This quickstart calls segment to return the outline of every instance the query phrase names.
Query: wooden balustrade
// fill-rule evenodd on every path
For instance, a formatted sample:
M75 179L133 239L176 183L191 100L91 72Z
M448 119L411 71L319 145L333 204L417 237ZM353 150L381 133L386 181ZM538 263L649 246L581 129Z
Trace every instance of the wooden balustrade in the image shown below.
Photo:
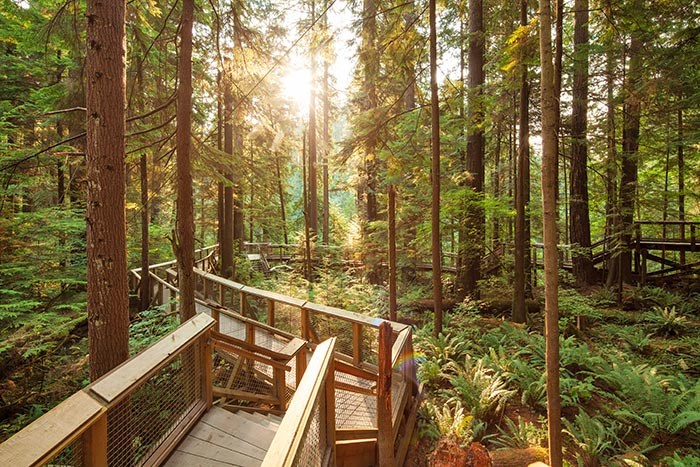
M153 345L70 397L8 440L0 446L0 465L43 465L53 463L93 465L157 465L162 462L203 412L211 406L211 350L209 339L214 320L206 315L197 315ZM197 388L183 392L195 395L192 400L178 400L180 413L171 414L160 432L151 427L149 433L154 436L151 447L145 446L142 432L137 436L131 431L130 420L138 414L123 409L137 403L132 398L136 393L157 408L160 401L147 399L174 393L174 387L179 385ZM133 452L132 439L135 435L142 447L149 448L142 452ZM140 420L156 427L164 418L158 420ZM176 373L182 375L182 380L173 382ZM170 366L177 359L181 359L174 370ZM192 374L198 375L200 379L190 380ZM146 384L150 385L147 391L141 390ZM138 462L131 457L139 455ZM160 373L168 367L168 372Z
M333 357L337 338L330 338L317 346L287 411L264 459L262 465L266 467L301 465L311 465L310 460L303 457L305 455L320 456L322 466L335 465L335 437L334 362ZM303 449L307 443L317 447L313 452ZM314 423L314 417L318 417L318 423Z

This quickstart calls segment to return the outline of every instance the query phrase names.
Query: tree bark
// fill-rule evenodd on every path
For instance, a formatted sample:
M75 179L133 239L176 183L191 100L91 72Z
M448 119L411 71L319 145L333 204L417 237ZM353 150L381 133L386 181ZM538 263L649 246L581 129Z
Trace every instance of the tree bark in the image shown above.
M144 152L140 157L140 164L141 212L141 272L140 295L140 309L145 310L150 306L151 294L149 263L149 227L150 221L149 217L147 156Z
M545 309L546 376L549 463L553 467L561 467L563 463L562 452L561 417L561 406L559 382L559 360L558 266L556 208L556 184L557 173L556 154L558 149L557 136L557 102L554 90L551 39L551 12L549 0L540 0L541 103L542 113L542 192L544 259Z
M574 39L573 92L572 123L572 136L570 178L570 240L574 247L572 251L573 274L580 285L592 284L594 273L592 261L588 193L587 161L588 157L587 133L588 91L588 44L589 40L588 23L589 19L588 0L575 0Z
M625 98L623 120L623 138L621 176L619 197L621 221L622 247L620 254L620 269L619 273L623 282L630 283L632 279L632 256L629 248L632 234L638 174L638 155L640 127L641 105L640 93L641 85L641 41L638 36L639 32L635 31L632 35L629 50L629 65L625 87Z
M330 217L329 194L329 159L331 147L330 132L329 126L330 122L330 106L329 83L329 63L325 53L324 55L323 72L323 166L322 170L323 186L323 236L322 240L324 244L328 245L330 240ZM324 16L324 26L327 32L327 13Z
M107 2L88 0L87 5L87 46L86 65L87 87L87 138L86 153L88 178L87 201L87 297L90 379L94 381L127 359L129 354L128 340L129 321L125 212L125 63L126 53L125 30L125 0Z
M529 240L526 236L526 205L527 201L526 190L527 186L526 179L529 175L529 87L527 66L525 62L525 50L520 50L520 85L518 143L518 149L516 157L515 184L514 196L516 215L514 229L514 242L515 246L514 257L514 294L512 316L513 322L524 323L527 318L525 302L526 290L526 265L529 255ZM520 26L528 25L527 12L527 0L520 0Z
M228 155L228 159L224 165L227 167L225 176L226 180L223 191L223 221L220 250L221 252L221 273L224 278L233 278L233 273L234 213L233 164L233 126L232 122L233 116L233 97L232 88L233 84L232 73L232 59L226 58L224 67L225 71L224 73L223 120L224 139L223 146L224 153Z
M310 50L311 60L311 82L309 98L309 123L308 146L308 205L307 218L309 225L309 229L312 241L316 241L318 229L318 193L317 182L318 178L317 171L317 147L316 114L316 92L315 88L316 74L316 60L315 56L316 52L315 36L312 34L312 41ZM311 0L311 23L315 22L315 1Z
M388 205L387 209L388 231L388 278L389 300L389 315L391 321L397 321L397 293L396 270L397 265L396 242L396 223L395 219L396 205L395 199L396 195L394 184L390 184L388 188Z
M439 107L437 77L437 46L436 23L436 0L429 0L429 16L430 30L429 34L430 50L430 71L431 79L430 83L431 99L431 183L432 190L431 203L431 236L432 258L432 276L434 316L434 334L436 338L442 331L442 297L441 274L441 248L440 225L440 148Z
M458 294L458 299L468 295L478 300L478 281L481 276L480 267L484 249L485 221L485 214L483 205L485 140L484 135L484 114L482 100L484 77L483 71L485 47L483 13L483 0L469 0L468 83L468 124L466 168L469 176L468 182L473 194L466 207L466 222L467 234L463 240L462 289L464 294Z
M678 147L677 151L678 163L678 217L680 221L685 221L685 174L684 149L683 116L683 108L679 106L677 113L677 127ZM681 241L685 240L685 225L680 225L680 239ZM680 251L680 264L684 265L686 261L686 256L685 251Z
M181 322L186 321L195 315L194 241L194 225L192 183L191 162L191 124L192 102L192 35L194 0L183 0L183 6L180 27L180 54L178 64L177 125L176 145L177 161L177 212L175 242L175 247L178 264L179 311Z

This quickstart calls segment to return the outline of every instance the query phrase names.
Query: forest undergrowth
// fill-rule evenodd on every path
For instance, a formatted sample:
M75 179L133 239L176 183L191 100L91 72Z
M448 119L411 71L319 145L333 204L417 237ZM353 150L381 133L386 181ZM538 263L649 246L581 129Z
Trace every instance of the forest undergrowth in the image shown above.
M700 466L700 296L651 287L628 288L624 290L622 306L617 305L615 293L605 288L590 288L583 292L564 287L560 290L561 392L565 433L565 456L570 465ZM445 314L444 334L433 338L432 315L424 304L428 285L418 280L400 294L399 319L413 324L418 376L425 389L410 465L428 465L436 445L447 443L465 447L476 441L487 447L496 465L513 465L512 460L546 460L546 447L543 315L538 309L540 291L535 289L527 325L510 324L509 286L500 278L482 283L482 300L461 302ZM5 439L88 382L86 328L79 326L45 339L46 347L31 355L26 353L40 336L36 328L18 327L5 342L4 355L13 355L14 361L3 368L0 439ZM387 316L387 289L361 281L352 271L338 272L323 268L311 283L294 271L267 277L250 273L247 280L259 287L372 316ZM168 313L167 304L133 315L131 330L132 355L177 326L177 316Z

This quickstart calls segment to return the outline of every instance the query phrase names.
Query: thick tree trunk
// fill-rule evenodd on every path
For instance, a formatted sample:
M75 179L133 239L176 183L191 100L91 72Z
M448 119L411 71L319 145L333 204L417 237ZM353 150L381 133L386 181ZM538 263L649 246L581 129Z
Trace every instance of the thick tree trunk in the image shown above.
M233 246L234 240L233 233L234 215L233 170L233 129L232 120L233 116L232 71L231 59L227 59L225 63L223 107L223 120L224 140L223 149L225 154L229 155L228 159L224 165L227 167L225 177L227 181L223 190L223 224L221 230L221 243L220 247L221 261L221 273L224 278L232 278L233 274Z
M529 175L529 87L527 66L524 60L524 51L521 51L520 60L520 86L518 144L515 178L515 185L514 196L516 215L514 229L514 244L515 248L514 255L514 292L512 316L513 322L524 323L527 318L525 302L526 290L526 265L529 255L529 240L526 236L527 232L526 225L526 207L527 199L526 192L527 184L526 179ZM521 0L520 7L520 22L521 26L527 25L527 0Z
M466 160L469 186L474 194L466 207L467 217L466 221L467 235L463 242L469 242L463 249L464 253L462 282L461 287L466 294L478 299L478 281L481 276L480 265L484 250L485 216L483 205L485 140L483 127L484 115L482 100L484 77L483 71L485 47L483 13L483 0L469 0L469 33L468 62L468 119L469 127L467 139L467 155Z
M127 359L129 354L128 340L129 318L126 242L125 207L125 65L126 52L125 31L125 0L106 2L88 0L87 5L87 51L86 60L87 92L87 140L86 151L88 178L87 202L87 297L90 379L94 381Z
M183 6L180 27L180 53L178 65L177 124L177 140L176 144L177 158L177 211L175 243L176 254L178 265L179 310L181 322L184 322L195 315L194 241L194 227L191 158L191 125L192 103L192 35L194 0L183 0Z
M641 105L640 93L641 85L641 42L636 32L632 36L629 49L629 65L625 87L625 97L623 123L622 161L619 200L620 206L622 241L622 250L620 254L620 269L619 273L623 282L630 283L632 279L632 256L629 247L632 235L635 201L637 188L638 168L638 155L640 127Z
M606 249L610 251L615 250L617 242L614 236L618 222L617 199L617 160L615 116L615 76L616 64L615 53L610 41L606 55L606 89L607 93L606 106L606 160L605 164L606 172L606 201L605 208L606 212L605 231L605 236L609 239L606 243ZM606 286L611 287L614 279L612 272L616 269L618 258L613 256L607 262L608 277ZM604 7L605 14L612 22L612 0L607 0Z
M434 334L436 338L442 331L442 297L441 274L441 247L440 224L440 139L439 116L439 105L437 79L437 45L436 22L436 0L429 0L429 16L430 30L429 34L430 50L430 71L431 79L430 83L431 99L431 183L432 190L431 203L431 237L432 259L432 276L434 316Z
M541 83L542 133L542 191L544 258L545 310L546 375L549 463L553 467L561 467L563 463L562 452L561 413L561 403L559 383L559 357L558 266L556 208L556 183L557 173L556 154L558 149L557 136L557 102L554 90L551 39L551 13L549 0L540 0L540 37Z
M587 160L588 160L587 133L588 87L588 43L589 39L588 28L589 13L588 8L588 0L576 0L574 4L575 15L574 26L574 59L573 82L572 135L570 183L570 240L574 247L572 251L573 273L579 285L586 285L592 283L594 274L592 261L588 193Z

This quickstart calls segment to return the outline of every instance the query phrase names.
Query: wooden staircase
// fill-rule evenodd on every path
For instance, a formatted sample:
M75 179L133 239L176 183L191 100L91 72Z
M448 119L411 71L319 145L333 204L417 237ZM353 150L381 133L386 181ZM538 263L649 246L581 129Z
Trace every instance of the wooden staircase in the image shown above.
M164 465L169 467L192 466L213 467L234 465L247 467L260 466L280 425L281 417L241 411L233 413L217 407L212 407L179 445Z

